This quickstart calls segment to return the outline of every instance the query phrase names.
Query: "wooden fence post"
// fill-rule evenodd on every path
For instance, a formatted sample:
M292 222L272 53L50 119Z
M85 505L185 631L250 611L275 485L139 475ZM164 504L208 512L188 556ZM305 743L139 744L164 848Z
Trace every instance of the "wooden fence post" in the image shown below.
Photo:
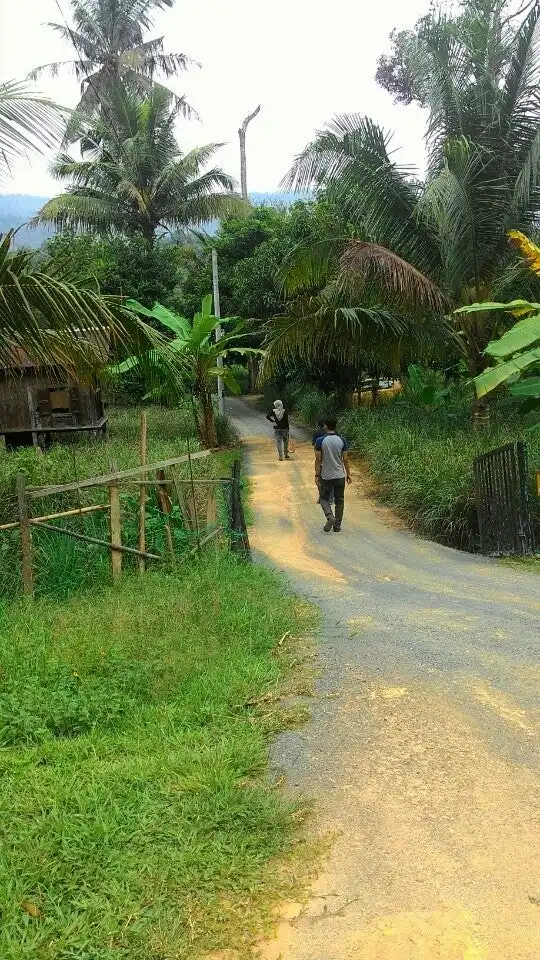
M18 503L21 557L21 569L23 593L27 596L33 596L34 590L33 559L33 549L31 528L28 507L25 479L23 474L19 472L16 479L16 490Z
M143 483L140 488L139 497L139 550L142 552L146 551L146 540L145 519L147 488ZM141 411L141 418L140 447L140 459L141 465L146 465L147 459L147 415L145 411ZM145 557L139 557L139 572L144 574L145 568Z
M157 490L158 507L166 518L171 512L171 501L167 490L165 474L164 470L157 470L156 475L159 484ZM168 553L171 561L175 559L173 539L169 520L167 519L164 529L165 541Z
M231 497L231 549L235 552L241 553L246 560L251 560L251 552L241 496L240 485L241 464L240 460L234 460L232 468Z
M207 528L211 528L217 522L217 500L215 484L209 483L207 487L207 499L206 522Z
M111 558L111 568L113 580L118 580L121 574L122 568L122 552L114 549L114 546L122 546L121 531L121 510L118 483L111 483L109 487L110 505ZM111 472L114 473L117 469L116 465L111 464Z
M184 490L180 481L174 468L172 468L171 472L173 483L175 489L177 501L181 511L184 521L187 530L191 531L195 530L195 505L191 490Z

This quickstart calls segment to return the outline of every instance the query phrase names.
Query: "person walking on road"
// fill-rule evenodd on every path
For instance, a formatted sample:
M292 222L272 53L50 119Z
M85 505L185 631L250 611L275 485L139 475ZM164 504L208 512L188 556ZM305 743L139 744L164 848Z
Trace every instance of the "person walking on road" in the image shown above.
M340 532L343 517L345 484L352 483L348 454L349 447L347 441L336 432L337 422L333 419L325 420L326 434L318 438L315 443L315 474L316 482L320 483L320 503L326 518L326 522L323 528L325 532ZM335 503L335 514L333 514L330 499L333 493Z
M317 441L325 436L327 431L325 425L324 420L319 420L315 431L312 437L312 445L315 449ZM320 477L316 475L315 480L318 492L318 498L316 502L320 505L320 492L321 482ZM334 502L333 493L331 493L329 502L332 506Z
M290 459L289 452L289 422L288 413L281 400L276 400L271 411L266 415L266 419L273 423L275 433L275 437L279 460Z

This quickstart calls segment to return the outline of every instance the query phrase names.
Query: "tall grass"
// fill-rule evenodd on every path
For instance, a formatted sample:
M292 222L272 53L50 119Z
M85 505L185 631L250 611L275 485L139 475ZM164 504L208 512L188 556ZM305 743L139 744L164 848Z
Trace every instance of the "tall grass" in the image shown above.
M109 410L109 430L105 441L96 441L82 438L73 443L56 443L45 454L38 449L28 448L10 453L3 450L0 454L0 522L8 522L16 517L14 486L17 472L22 471L29 485L37 486L69 482L77 476L81 478L109 473L112 461L116 462L119 471L139 464L140 409L134 408ZM156 406L147 407L148 431L148 461L153 462L178 456L187 451L189 445L192 450L199 449L190 410L187 406L169 409Z
M140 408L111 409L109 433L105 441L84 440L69 444L56 444L45 453L32 448L0 453L0 522L10 522L18 518L14 479L20 470L30 486L62 483L108 473L113 465L120 470L139 465ZM109 576L109 556L107 550L43 530L33 529L36 585L37 595L66 597L73 591L100 583ZM146 408L148 424L148 462L157 462L199 450L190 406L166 408L152 406ZM19 531L0 532L0 600L12 598L20 592ZM32 512L35 517L107 501L107 488L92 489L32 500ZM138 494L135 487L121 487L124 545L137 547ZM110 539L106 514L91 514L57 521L60 525L91 537ZM164 519L155 506L155 497L151 493L147 508L147 542L150 552L164 553ZM227 475L232 454L224 452L193 463L195 479L214 478ZM177 510L172 516L173 534L179 551L192 540ZM220 435L224 444L234 444L237 439L227 420L220 421ZM179 476L187 480L189 470L185 464L178 468ZM134 561L124 558L125 567L133 566Z
M468 550L478 550L478 532L473 479L473 462L477 455L520 438L527 442L531 480L531 504L537 525L540 525L540 504L533 490L533 472L540 467L540 429L527 430L523 421L503 411L494 411L491 426L477 429L472 423L469 408L457 398L436 408L421 408L398 399L376 410L364 409L350 411L342 417L341 428L356 450L364 458L383 498L422 535L445 544Z
M292 848L292 810L266 778L266 736L279 722L267 702L283 670L273 651L282 635L305 630L310 616L285 594L279 581L265 569L209 558L180 572L125 578L120 585L62 603L40 602L6 608L0 616L0 722L2 802L0 864L0 956L5 960L148 960L152 958L196 959L217 948L243 948L256 933L274 897L288 891L271 860Z

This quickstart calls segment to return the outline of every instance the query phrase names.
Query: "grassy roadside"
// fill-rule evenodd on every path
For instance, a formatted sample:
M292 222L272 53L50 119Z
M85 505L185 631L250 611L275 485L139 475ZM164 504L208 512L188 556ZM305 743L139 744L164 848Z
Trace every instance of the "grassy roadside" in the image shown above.
M310 628L311 613L286 594L279 580L267 570L213 555L178 572L125 577L121 584L55 604L45 600L6 607L0 618L1 706L0 721L1 809L0 893L2 908L0 955L4 960L196 960L212 950L233 947L244 957L278 896L287 896L291 873L275 866L295 849L295 812L267 779L267 737L284 722L273 701L286 667L288 639L279 647L284 634L300 635Z
M109 472L112 464L123 470L139 464L140 408L110 409L110 429L106 441L81 441L76 444L57 444L44 454L32 448L10 453L0 452L0 522L12 522L18 516L14 481L19 470L24 474L28 484L37 486L67 482ZM110 559L106 550L44 530L33 529L36 588L37 596L64 598L81 589L90 589L109 580ZM148 463L156 462L185 454L200 449L194 431L190 407L182 406L170 408L150 406L146 408L148 426ZM1 531L0 536L0 602L13 599L21 593L19 531ZM89 506L106 501L107 489L92 488L79 493L69 493L33 501L34 516ZM139 493L136 487L123 485L121 491L124 545L131 547L138 546ZM200 480L230 475L231 462L239 450L228 449L193 463L194 478ZM164 522L153 490L149 489L147 508L147 549L161 554L165 552ZM108 518L102 513L62 519L60 525L77 533L100 539L109 539ZM185 527L181 515L174 511L171 521L178 556L194 545L194 538ZM189 477L189 466L183 463L178 469L178 475L184 479ZM132 558L126 557L123 562L128 569L137 565ZM235 436L229 428L226 440L234 442Z
M469 414L460 407L437 410L425 410L401 401L393 401L375 410L359 409L345 413L340 422L342 430L368 467L378 495L412 526L420 535L447 545L473 551L479 548L473 469L474 459L477 455L520 438L525 440L528 448L531 483L530 505L534 523L540 534L540 501L533 493L534 468L540 463L540 431L526 431L518 420L493 416L491 425L480 430L472 424Z
M521 570L533 573L540 574L540 555L539 556L528 558L505 558L499 561L502 564L513 569Z

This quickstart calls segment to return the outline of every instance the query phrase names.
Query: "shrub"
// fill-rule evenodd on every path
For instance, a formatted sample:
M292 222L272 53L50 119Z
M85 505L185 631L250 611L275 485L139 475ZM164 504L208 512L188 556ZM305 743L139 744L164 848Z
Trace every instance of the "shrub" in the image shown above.
M339 409L337 399L333 394L328 396L313 386L303 391L296 401L294 409L300 420L305 424L311 427L315 427L321 419L332 416L336 417Z
M225 448L232 448L239 445L240 441L239 435L237 431L229 417L216 413L215 417L217 437L219 446Z

